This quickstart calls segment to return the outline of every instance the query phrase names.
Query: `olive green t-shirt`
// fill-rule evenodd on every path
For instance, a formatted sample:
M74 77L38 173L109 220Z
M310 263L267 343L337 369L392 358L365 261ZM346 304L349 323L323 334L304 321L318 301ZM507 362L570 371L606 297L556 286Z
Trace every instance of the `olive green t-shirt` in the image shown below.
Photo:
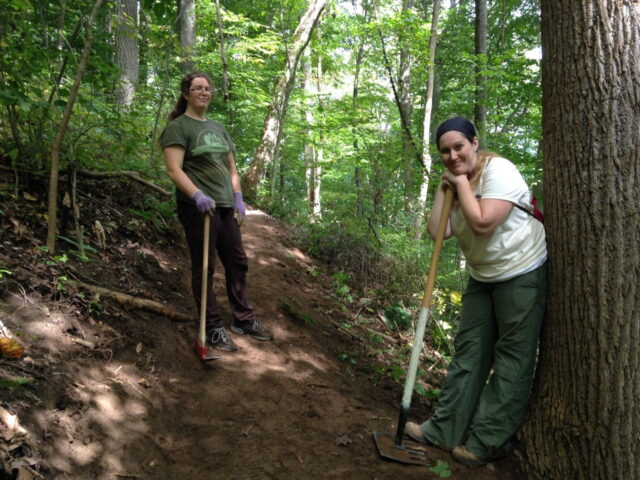
M227 161L229 152L235 153L235 145L223 125L216 121L209 119L202 121L194 119L182 114L167 125L161 136L161 144L163 149L169 146L176 145L182 146L186 150L182 169L189 178L202 192L215 200L217 207L233 207L233 191ZM176 196L179 200L194 203L192 199L176 188Z

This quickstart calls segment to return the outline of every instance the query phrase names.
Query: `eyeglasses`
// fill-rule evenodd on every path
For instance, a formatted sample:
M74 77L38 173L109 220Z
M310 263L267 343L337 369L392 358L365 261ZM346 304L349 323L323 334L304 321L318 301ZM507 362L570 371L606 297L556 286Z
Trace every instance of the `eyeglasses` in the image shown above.
M199 94L201 93L210 94L208 95L212 94L212 92L210 88L208 87L197 86L197 87L190 88L190 91L195 92Z

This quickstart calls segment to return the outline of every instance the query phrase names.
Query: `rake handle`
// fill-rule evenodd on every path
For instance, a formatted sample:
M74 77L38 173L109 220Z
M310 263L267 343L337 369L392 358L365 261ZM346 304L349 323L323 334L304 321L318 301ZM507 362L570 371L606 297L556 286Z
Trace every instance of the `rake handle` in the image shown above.
M209 213L205 213L204 218L204 227L202 273L200 307L199 329L198 338L200 343L200 347L204 348L206 341L205 327L207 296L207 283L208 273L209 251L210 223L210 217Z

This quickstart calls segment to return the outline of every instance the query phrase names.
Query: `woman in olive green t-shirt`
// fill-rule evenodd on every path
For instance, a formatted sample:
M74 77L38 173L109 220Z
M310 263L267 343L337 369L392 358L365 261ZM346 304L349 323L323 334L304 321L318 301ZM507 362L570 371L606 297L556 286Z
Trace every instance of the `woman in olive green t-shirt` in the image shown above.
M233 315L232 331L238 334L245 334L259 340L272 340L274 335L256 320L246 292L246 276L248 265L239 227L246 213L234 158L235 146L222 124L206 117L206 111L212 98L211 79L205 73L195 72L185 76L181 82L180 97L169 117L169 122L160 137L169 176L176 186L177 212L184 229L191 258L193 296L199 309L201 296L204 214L210 214L212 224L210 242L216 249L225 270L227 291ZM210 261L207 280L206 323L207 342L215 348L226 351L236 351L237 346L226 332L212 287L213 273L216 261Z

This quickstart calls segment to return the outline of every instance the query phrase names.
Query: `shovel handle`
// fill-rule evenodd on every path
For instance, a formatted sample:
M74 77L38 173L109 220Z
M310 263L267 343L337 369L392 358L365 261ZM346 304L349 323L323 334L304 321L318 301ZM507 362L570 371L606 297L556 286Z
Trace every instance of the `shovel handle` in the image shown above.
M207 211L204 216L204 227L203 250L201 292L200 307L199 330L198 337L201 349L205 347L206 338L205 329L207 294L207 283L208 273L209 251L210 223L210 215Z
M445 197L434 247L432 254L430 267L422 303L411 356L409 368L407 374L397 428L395 444L401 446L406 422L408 418L409 410L416 377L417 369L429 312L437 271L438 263L453 201L453 192L451 188L448 188L445 193Z
M452 206L454 194L452 188L447 188L445 192L445 197L437 233L435 240L434 248L432 254L430 267L422 302L422 308L428 308L431 303L431 299L434 288L437 272L437 268L442 248L450 213Z

